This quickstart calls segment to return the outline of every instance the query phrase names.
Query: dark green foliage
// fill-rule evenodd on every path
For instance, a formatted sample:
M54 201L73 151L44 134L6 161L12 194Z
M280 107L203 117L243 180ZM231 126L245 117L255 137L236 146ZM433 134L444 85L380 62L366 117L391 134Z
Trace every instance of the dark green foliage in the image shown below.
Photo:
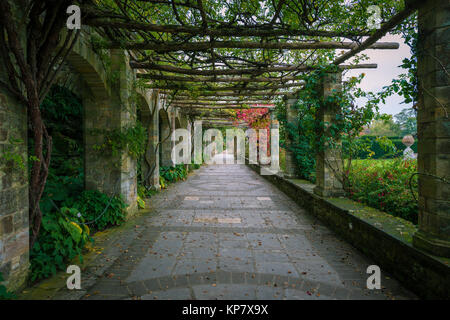
M69 207L73 201L83 191L83 150L82 119L82 107L81 100L69 90L63 87L57 86L53 86L41 106L45 122L49 132L53 139L52 159L46 184L40 205L44 215L48 212L54 211L55 209L50 199L59 207Z
M33 281L49 277L59 270L65 270L68 263L77 257L81 262L83 250L89 239L89 227L94 231L102 230L109 226L117 225L124 221L126 205L119 195L110 199L107 195L97 191L84 191L83 153L82 120L82 109L81 100L68 90L62 87L54 86L42 105L43 114L48 129L54 140L52 160L46 185L40 203L43 216L40 234L30 253L31 271L31 280Z
M56 209L55 207L70 207L83 190L83 174L79 173L75 175L56 175L54 169L50 169L49 175L42 199L41 198L40 205L41 209L44 213L50 212Z
M81 126L82 116L82 108L81 99L68 89L60 86L53 86L41 105L43 116L46 121L46 127L50 134L54 132L65 133L65 135L73 138L80 137L80 141L82 138L82 133L77 129Z
M89 235L89 227L72 221L72 217L77 215L78 210L71 208L63 208L59 211L47 212L43 217L40 234L30 253L31 273L31 281L42 279L53 275L59 270L65 270L66 267L73 259L78 258L77 263L83 261L82 253L87 242L91 239Z
M286 118L286 106L282 103L277 104L276 115L281 124L280 129L280 146L292 152L293 152L297 166L297 173L300 178L302 178L313 181L314 180L313 175L315 168L315 160L314 139L315 135L314 130L314 117L308 109L302 105L297 105L298 113L297 121L293 123L287 123ZM288 144L286 137L295 143Z
M8 291L6 287L5 286L1 284L4 280L2 273L0 271L0 300L9 300L17 298L15 294L12 292Z
M161 166L160 169L160 176L163 180L163 182L167 183L175 182L179 180L184 180L187 176L187 171L184 164L179 164L174 167L167 167Z
M109 130L95 130L91 133L105 136L103 142L104 143L94 146L94 149L100 152L110 152L114 155L119 155L122 151L126 151L131 158L138 159L144 155L146 149L148 134L147 136L147 131L139 121L133 126L129 126L128 128Z
M202 165L193 163L192 166L193 169L196 170L200 168L201 166Z
M401 156L406 147L402 142L402 137L387 137L386 139L390 140L395 148L394 150L390 150L385 148L380 142L379 136L377 142L377 137L373 136L366 135L359 138L358 143L362 144L366 144L368 148L359 148L357 154L356 152L355 158L364 159L369 158L369 156L374 159L389 158L393 158L399 156ZM415 153L417 151L417 139L411 147ZM344 142L343 148L345 149L347 147Z
M89 225L93 230L98 231L106 229L108 227L119 225L125 220L126 214L125 208L128 207L121 196L108 197L107 195L96 190L87 190L82 192L79 198L71 206L79 210L84 220L90 223Z
M154 195L158 193L158 192L159 191L148 188L142 185L138 185L137 192L138 192L138 196L142 199L146 199L150 198Z

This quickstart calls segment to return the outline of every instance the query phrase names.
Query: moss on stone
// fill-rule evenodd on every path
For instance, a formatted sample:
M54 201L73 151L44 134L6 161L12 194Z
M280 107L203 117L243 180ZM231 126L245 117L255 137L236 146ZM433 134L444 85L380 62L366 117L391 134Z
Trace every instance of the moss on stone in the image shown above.
M412 223L399 217L395 217L391 215L373 208L357 203L349 199L343 198L332 198L327 200L340 208L347 210L351 214L398 239L409 244L412 244L412 236L417 231L417 227Z

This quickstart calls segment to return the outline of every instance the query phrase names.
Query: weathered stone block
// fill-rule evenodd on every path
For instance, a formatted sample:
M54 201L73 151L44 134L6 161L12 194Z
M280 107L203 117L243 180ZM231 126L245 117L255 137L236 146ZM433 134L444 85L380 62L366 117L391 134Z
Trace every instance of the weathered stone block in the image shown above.
M13 216L11 215L9 216L3 217L0 221L0 236L5 236L13 232L14 228L13 223Z

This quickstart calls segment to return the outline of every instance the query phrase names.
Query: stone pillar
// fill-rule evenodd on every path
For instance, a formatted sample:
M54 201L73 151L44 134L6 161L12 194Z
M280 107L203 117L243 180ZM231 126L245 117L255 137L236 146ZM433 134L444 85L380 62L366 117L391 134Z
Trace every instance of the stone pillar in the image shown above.
M98 94L91 97L84 97L83 101L84 111L85 143L85 189L97 189L108 194L122 194L129 205L130 211L136 207L137 188L136 165L136 159L132 159L126 152L116 155L106 151L98 152L94 147L104 142L104 136L94 131L121 129L134 125L136 120L136 109L130 98L134 75L129 65L128 55L122 50L111 50L111 97L102 97Z
M419 26L418 58L419 99L418 104L418 172L425 173L449 179L450 175L450 122L448 114L450 113L450 79L448 72L450 65L450 39L449 35L450 15L450 5L449 1L427 0L418 12ZM419 175L419 231L413 236L413 245L437 256L450 257L450 185L430 176Z
M274 112L271 112L270 115L271 122L270 125L270 129L272 130L274 129L279 130L279 121L277 120ZM278 143L278 160L272 159L271 160L271 167L274 168L278 168L279 171L279 141ZM272 133L270 136L270 150L271 157L273 152L272 147ZM272 162L275 161L275 163Z
M297 177L297 173L295 157L294 153L287 148L285 151L285 167L286 167L284 175L285 178L292 179ZM285 97L286 105L286 115L287 124L293 124L297 122L297 111L294 106L298 99L294 96L290 95ZM288 148L292 143L296 143L292 139L294 138L286 131L286 141Z
M28 178L27 161L28 157L27 144L27 118L26 107L20 104L5 92L0 89L0 272L5 280L3 284L10 290L16 290L24 284L28 272L29 250L29 225ZM0 76L6 73L0 72Z
M344 195L342 185L336 176L335 172L342 172L341 153L342 148L338 147L330 149L326 144L323 149L319 151L316 157L316 187L313 189L315 194L325 197L335 197ZM323 96L324 101L333 94L342 90L342 86L341 82L342 78L342 73L327 73L321 81L318 87L318 94ZM326 123L332 123L335 119L336 115L339 111L338 106L333 104L328 104L318 110L317 116L317 120ZM326 131L326 128L321 129ZM321 134L323 131L317 133Z
M188 164L186 164L186 168L189 172L189 169L191 165L193 159L192 156L192 141L191 137L192 133L192 123L188 120L190 119L186 119L186 130L187 130L189 134L188 141L188 150L190 157L190 163Z
M159 152L158 148L159 138L159 114L158 110L159 102L159 95L157 91L154 90L148 93L150 103L148 112L142 115L142 123L147 126L148 138L148 144L145 157L146 158L142 163L142 171L143 179L145 179L146 186L156 190L160 190L159 177Z
M25 283L29 269L29 210L28 185L27 116L26 106L19 102L0 86L0 272L5 280L0 285L6 286L8 290L14 291L21 288ZM23 16L23 7L12 2L15 17L20 20ZM7 72L3 68L4 64L0 57L0 80L8 82ZM26 24L17 22L22 27L18 32L23 44L26 39Z
M160 131L161 135L160 139L165 140L161 144L161 166L174 166L174 162L173 162L171 157L173 148L175 144L172 134L175 129L175 112L168 110L167 115L166 124L163 120L163 125Z

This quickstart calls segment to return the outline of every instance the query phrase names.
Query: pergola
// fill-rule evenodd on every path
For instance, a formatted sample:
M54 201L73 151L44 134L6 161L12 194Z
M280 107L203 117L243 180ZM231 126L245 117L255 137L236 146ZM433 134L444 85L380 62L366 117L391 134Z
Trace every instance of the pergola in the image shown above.
M30 160L29 178L16 168L4 172L0 191L7 218L1 220L0 242L7 248L8 270L25 261L10 278L25 280L29 250L28 237L31 229L33 245L39 232L42 218L39 203L49 171L52 143L41 114L40 105L63 67L68 67L83 83L84 180L86 188L114 194L117 185L129 204L136 206L137 160L122 150L119 156L98 151L94 148L101 139L93 133L100 130L121 130L134 123L138 117L137 108L147 109L139 115L148 132L145 157L154 167L142 165L149 186L159 187L159 163L170 159L171 141L166 145L164 137L171 137L171 129L189 126L193 120L203 120L206 127L246 126L243 122L229 120L234 109L269 108L280 98L285 100L287 123L297 119L295 104L309 74L331 66L333 71L326 74L318 85L318 94L323 98L341 87L343 70L377 68L376 64L365 63L362 54L365 50L396 50L399 43L380 42L381 38L416 11L418 16L418 162L418 197L419 219L418 231L413 235L414 261L403 260L404 274L411 270L412 279L437 278L427 267L438 264L438 260L425 254L450 258L449 175L449 123L447 107L449 103L448 69L450 60L448 31L450 7L446 0L367 1L363 4L381 5L381 23L378 29L369 28L367 21L371 15L355 0L97 0L77 1L81 10L82 31L66 31L67 1L31 1L30 7L16 1L0 1L0 64L3 71L0 75L0 157L10 149L23 156L25 165ZM325 150L316 157L316 182L314 200L342 195L342 190L326 163L341 161L338 156ZM393 265L398 257L381 251L388 247L380 236L373 251ZM27 143L13 145L15 135L26 142L30 128L35 139L33 157L28 157ZM293 154L286 152L286 178L295 177ZM323 123L333 118L337 110L318 110L317 119ZM402 244L399 250L410 250L412 246ZM177 114L189 115L189 120L177 118ZM168 105L174 108L169 112L163 108ZM0 163L1 170L7 167Z
M423 5L424 1L408 0L392 10L385 9L379 29L369 29L366 22L369 17L367 12L355 12L351 2L315 1L249 1L161 0L150 0L130 2L115 0L102 7L91 5L83 6L85 14L84 23L94 27L106 40L94 43L98 48L130 50L130 67L137 70L137 75L144 87L157 89L177 108L201 118L217 118L226 114L216 112L225 109L246 107L260 103L270 103L282 96L287 103L287 120L293 120L296 116L293 106L297 98L296 94L302 87L305 74L324 66L335 66L336 72L324 78L319 94L326 96L333 90L340 90L342 78L340 70L353 69L376 68L375 64L360 64L360 53L367 49L387 50L399 48L398 43L378 42L382 37ZM420 231L414 238L417 245L448 256L448 244L433 240L434 235L441 239L445 238L438 226L448 224L434 204L443 198L437 190L432 195L420 186L418 192L434 205L420 205L421 224ZM339 157L324 152L317 157L316 174L316 193L321 196L339 195L341 191L326 163L339 161ZM439 103L437 114L447 113L445 106L434 94L427 94L436 100L425 99L421 102L433 109L435 104ZM428 174L419 177L419 184L443 188L448 188ZM428 29L427 22L441 28L440 19L419 23L419 30L423 37ZM287 177L293 173L294 162L292 154L286 154ZM437 154L419 153L419 168L423 169L423 161L431 157L435 159ZM424 121L432 126L437 125L427 115L419 110L419 122ZM322 121L327 121L333 117L324 110L318 114ZM439 4L429 1L426 9L421 8L423 15ZM436 133L427 138L432 146L437 146L438 142ZM425 165L435 174L441 160L436 160L436 164ZM427 80L426 85L436 85L435 81ZM424 39L421 47L431 46ZM227 124L211 120L207 123ZM430 65L437 64L435 56ZM433 38L432 45L439 41Z
M220 1L206 4L204 0L143 0L134 2L112 1L109 7L89 5L83 6L83 12L87 13L84 23L96 28L107 40L96 43L99 48L129 49L131 57L130 66L138 71L138 76L146 88L160 89L176 107L194 109L219 109L246 107L255 103L266 103L302 88L302 76L324 64L333 64L342 70L353 69L376 68L377 64L346 63L365 49L398 49L399 43L377 41L416 9L421 1L412 1L403 9L386 18L380 29L370 30L364 25L351 25L345 14L351 14L351 6L341 8L341 17L323 19L321 15L326 10L338 7L319 1L263 1L249 2L246 6L238 1ZM337 49L343 50L341 54L333 54ZM327 53L331 58L322 60Z

